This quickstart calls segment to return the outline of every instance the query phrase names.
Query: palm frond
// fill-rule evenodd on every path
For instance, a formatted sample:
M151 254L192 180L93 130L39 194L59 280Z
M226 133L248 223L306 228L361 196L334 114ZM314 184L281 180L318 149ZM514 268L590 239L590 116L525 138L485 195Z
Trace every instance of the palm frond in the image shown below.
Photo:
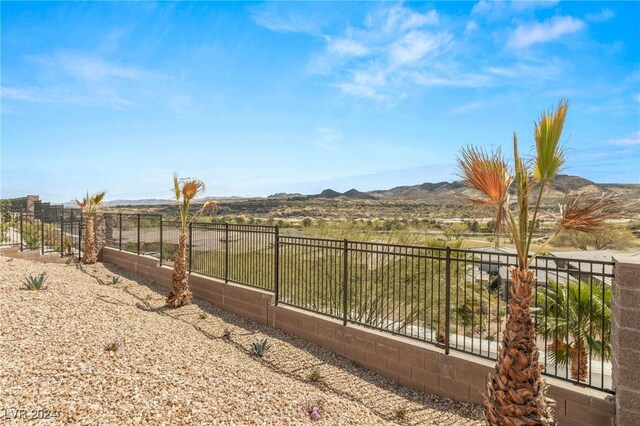
M513 179L508 170L507 164L501 154L500 149L493 153L489 153L481 148L476 148L472 146L467 146L461 150L461 155L458 159L459 174L466 185L482 193L485 198L470 200L476 204L495 206L496 210L494 217L496 229L495 230L496 234L500 233L506 221L509 194L508 192Z
M528 251L528 231L529 198L531 185L529 172L525 163L520 157L518 153L518 143L515 131L513 137L514 151L515 173L515 178L519 212L518 217L518 238L515 239L515 243L522 248L519 250L525 257Z
M570 361L573 350L574 350L572 346L562 341L556 341L551 343L547 347L547 356L552 364L563 366L567 365Z
M613 193L604 193L598 197L592 194L583 192L581 193L570 193L565 196L563 203L560 208L560 216L558 219L560 229L565 230L573 230L581 232L592 232L600 228L605 224L606 220L616 217L623 211L623 205L619 197Z
M508 172L508 167L499 150L493 153L489 153L481 148L476 148L472 146L467 146L461 150L461 156L458 161L460 175L465 183L469 186L481 192L486 196L487 200L475 200L480 203L488 203L496 205L504 203L507 195L509 187L513 179Z
M93 195L93 196L91 199L92 204L97 205L98 205L101 203L105 196L107 192L108 191L102 191Z
M183 180L182 185L182 194L185 199L191 200L198 194L205 190L205 184L201 181L197 179L192 179L188 178Z
M540 190L543 190L545 185L559 173L565 162L564 150L560 145L560 138L562 134L569 102L561 98L555 111L550 111L547 113L543 113L540 119L535 125L536 156L533 175L537 182L543 183Z
M177 173L174 172L173 182L174 184L174 188L173 188L175 200L179 202L181 194L180 183Z

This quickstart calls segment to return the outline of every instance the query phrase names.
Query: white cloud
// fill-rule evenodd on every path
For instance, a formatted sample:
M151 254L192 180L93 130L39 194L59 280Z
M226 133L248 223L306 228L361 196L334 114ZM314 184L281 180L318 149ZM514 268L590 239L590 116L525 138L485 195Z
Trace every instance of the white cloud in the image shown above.
M8 87L4 86L0 88L0 96L5 99L18 101L48 104L61 104L87 106L108 106L116 108L120 108L132 106L132 103L122 98L112 91L104 90L81 94L77 91L62 87Z
M95 56L78 54L66 52L59 52L52 55L42 56L31 56L27 58L45 67L50 71L57 70L69 75L79 80L94 81L113 78L134 80L143 78L164 77L159 74L133 67L120 65L120 64Z
M549 80L558 78L562 73L562 65L556 60L550 59L542 63L532 63L520 62L507 66L490 66L485 68L485 71L489 74L500 78L515 79L521 81L524 79Z
M365 55L369 53L369 49L362 44L352 39L340 38L326 37L327 41L327 51L331 53L337 54L341 56L361 56Z
M531 24L523 24L518 26L512 34L508 42L508 46L516 48L526 48L536 44L550 42L561 38L564 36L577 32L585 28L584 22L576 18L565 16L556 16L542 22L535 22Z
M533 11L537 9L548 8L554 7L558 4L559 0L535 1L495 1L481 0L476 3L472 9L472 14L482 15L486 15L492 19L500 19L510 17L515 14L519 14Z
M412 74L413 81L417 84L428 87L461 87L474 88L490 86L494 84L494 80L490 77L483 74L479 74L459 72L450 73L446 74L441 72L437 74L433 72L417 72Z
M608 8L604 8L599 12L585 15L586 20L591 22L598 23L607 21L615 17L616 15L614 11Z
M493 104L493 103L485 101L473 101L475 102L470 102L462 105L451 110L451 114L464 114L479 110L485 109Z
M451 41L452 36L448 34L431 34L419 31L411 31L400 39L395 42L390 46L389 53L394 66L413 63L419 61L427 54L436 50Z
M609 140L608 144L620 146L633 146L640 145L640 131L637 131L630 134L624 136Z
M367 25L380 28L387 32L405 31L420 28L427 25L439 25L439 16L436 10L432 9L425 13L416 12L399 4L381 10L377 13L371 14L367 17ZM380 21L383 21L383 25L380 27Z
M479 27L476 21L472 20L468 21L465 27L465 34L468 34L473 32L479 28Z
M254 9L252 16L254 22L258 25L273 31L280 32L298 32L314 34L319 34L320 30L320 25L316 16L311 17L291 9L284 11L273 4L268 3Z
M344 92L361 97L372 99L380 101L389 99L388 97L380 93L385 88L387 81L386 72L382 70L368 69L366 70L357 70L351 72L351 78L347 81L339 83L338 86Z

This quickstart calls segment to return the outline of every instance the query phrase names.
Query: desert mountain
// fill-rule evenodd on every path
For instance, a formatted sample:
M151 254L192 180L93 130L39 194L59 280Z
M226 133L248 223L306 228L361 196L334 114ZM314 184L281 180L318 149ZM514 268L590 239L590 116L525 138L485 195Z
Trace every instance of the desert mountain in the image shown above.
M410 186L400 186L385 190L376 190L365 192L352 189L342 194L332 189L326 189L319 194L307 196L309 198L329 198L352 199L389 200L429 200L437 204L441 203L452 204L459 202L467 202L468 198L473 196L474 191L469 189L460 181L448 182L426 183ZM554 179L550 192L544 199L547 205L559 204L566 193L572 191L605 192L614 192L630 200L640 200L640 184L616 184L596 183L578 176L559 175ZM510 190L515 194L515 187Z

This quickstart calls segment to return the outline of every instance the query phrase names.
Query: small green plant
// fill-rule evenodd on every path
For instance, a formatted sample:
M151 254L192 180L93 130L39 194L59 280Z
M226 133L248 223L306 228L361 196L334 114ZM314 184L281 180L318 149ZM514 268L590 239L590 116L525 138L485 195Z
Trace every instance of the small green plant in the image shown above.
M262 357L270 347L270 346L267 341L266 337L262 339L256 338L252 344L252 353L257 356Z
M324 378L318 369L314 369L308 376L307 378L310 382L317 383L322 383L324 382Z
M121 279L121 277L116 275L113 275L111 278L111 284L113 284L114 285L119 283Z
M22 232L23 244L29 249L35 249L39 248L41 240L40 230L38 224L27 221L24 222Z
M124 343L122 340L118 340L110 343L105 347L105 351L115 353L122 353L124 350Z
M44 284L47 278L45 274L41 272L41 274L34 276L30 275L25 279L24 284L28 290L36 291L44 289Z
M403 403L394 410L394 414L397 419L400 420L406 420L408 416L408 411L407 402Z

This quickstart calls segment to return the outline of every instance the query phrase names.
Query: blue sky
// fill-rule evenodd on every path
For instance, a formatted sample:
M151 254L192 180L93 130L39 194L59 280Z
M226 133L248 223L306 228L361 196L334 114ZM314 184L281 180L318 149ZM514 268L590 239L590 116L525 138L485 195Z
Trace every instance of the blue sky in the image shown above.
M568 160L565 172L601 182L640 183L640 2L479 2L337 3L167 3L1 3L1 197L35 193L50 201L67 201L89 190L108 189L108 198L169 198L173 171L206 181L208 196L265 195L277 192L318 192L324 188L368 190L455 179L455 160L460 148L469 143L511 152L512 132L517 131L523 152L531 152L534 119L565 96L571 102L565 132Z

